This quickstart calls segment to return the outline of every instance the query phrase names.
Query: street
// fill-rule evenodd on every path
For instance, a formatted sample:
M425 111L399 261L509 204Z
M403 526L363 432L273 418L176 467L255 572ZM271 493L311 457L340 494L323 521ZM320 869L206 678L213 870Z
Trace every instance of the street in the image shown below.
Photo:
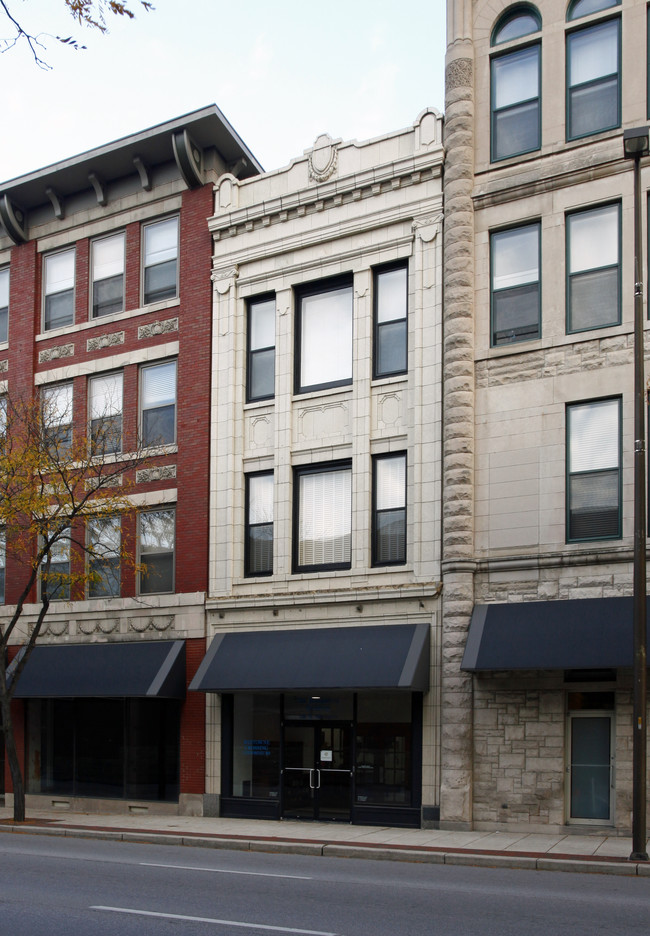
M260 853L200 848L149 845L3 833L0 838L2 932L16 936L150 936L214 934L322 936L493 936L551 936L568 930L574 936L647 934L650 906L650 878L494 869Z

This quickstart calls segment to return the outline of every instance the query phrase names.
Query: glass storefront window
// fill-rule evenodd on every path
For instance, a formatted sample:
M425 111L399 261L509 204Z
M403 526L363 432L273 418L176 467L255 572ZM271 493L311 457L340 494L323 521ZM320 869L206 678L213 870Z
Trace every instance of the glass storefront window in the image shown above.
M178 801L179 791L180 704L172 700L138 699L50 699L28 701L27 706L28 755L27 791L31 793L56 793L60 795L171 801Z
M280 742L280 697L276 695L254 694L239 694L234 697L233 737L233 776L232 795L238 797L279 798Z
M411 806L411 774L412 748L411 695L359 693L356 738L356 803L360 804Z

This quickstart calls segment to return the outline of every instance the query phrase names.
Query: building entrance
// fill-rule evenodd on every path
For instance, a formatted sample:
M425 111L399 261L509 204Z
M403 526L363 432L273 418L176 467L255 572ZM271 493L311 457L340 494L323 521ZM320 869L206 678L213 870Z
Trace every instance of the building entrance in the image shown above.
M568 795L570 821L612 823L613 765L613 718L609 712L572 712L569 717L570 761L568 766L569 782Z
M282 815L287 818L350 822L352 798L352 733L350 724L319 722L288 724L284 727L282 782Z

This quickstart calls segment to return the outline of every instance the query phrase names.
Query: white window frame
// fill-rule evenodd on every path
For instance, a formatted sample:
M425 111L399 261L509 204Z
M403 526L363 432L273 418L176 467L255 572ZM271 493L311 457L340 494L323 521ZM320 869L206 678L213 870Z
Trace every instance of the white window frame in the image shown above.
M91 453L98 456L120 453L123 449L123 371L114 371L95 375L89 378L88 385L89 437ZM101 410L97 408L98 396L103 400ZM115 388L111 389L109 385L111 381L115 381ZM102 392L93 392L103 390L102 383L107 388ZM99 433L99 443L95 440Z
M137 544L138 548L138 564L147 564L147 555L158 556L171 556L172 560L171 571L171 588L163 588L147 587L147 571L141 569L138 574L138 595L171 594L175 592L176 552L177 548L176 539L176 506L171 506L162 506L139 512L137 520L138 526ZM168 514L172 517L173 531L172 530L173 540L172 548L167 550L143 549L142 542L142 527L144 518L150 517L155 514ZM153 581L155 586L155 574Z
M42 312L43 320L43 332L52 331L73 325L75 321L76 281L76 251L75 246L43 255L43 281L42 298L43 308ZM71 293L71 305L70 318L60 324L53 325L48 322L48 297L60 296ZM48 273L58 261L66 257L71 258L72 268L72 275L68 274L61 280L51 282L52 274ZM61 289L53 288L60 282L70 284Z
M87 588L88 598L96 598L119 597L121 593L121 519L119 515L89 518L86 525L86 542L93 551L87 554L87 563L89 572L95 571L102 577L95 583L88 581ZM111 576L102 571L102 567L111 563L118 570ZM116 545L112 544L110 535L102 540L106 528L111 528L118 534L113 538ZM112 579L117 585L116 591L108 591L104 586Z
M98 319L110 315L118 314L125 310L125 271L126 237L125 232L117 232L106 236L94 239L91 243L91 278L90 301L90 314L92 319ZM111 309L107 312L95 312L95 294L97 285L115 278L121 276L121 301L118 308ZM103 262L104 267L112 272L99 278L96 276L99 265L96 255L100 250L111 242L116 242L121 241L121 255L119 259L115 258Z
M10 287L10 266L0 268L0 344L8 342L8 327L9 309Z
M163 447L176 444L177 434L178 390L178 364L177 359L169 359L141 366L139 377L140 388L139 397L140 402L139 411L139 437L144 447ZM174 365L174 387L173 402L162 403L158 406L145 406L145 392L147 380L147 375L156 369L162 369ZM145 437L145 430L146 414L158 409L159 410L173 405L174 410L173 423L173 439L164 439L160 436L150 440Z
M142 232L142 256L141 293L143 306L152 305L159 302L168 301L178 298L179 294L179 274L180 234L180 219L178 215L167 216L143 225ZM169 294L156 298L147 298L151 291L147 289L147 271L165 263L170 263L173 259L175 263L175 285L173 295L168 287ZM147 243L149 235L155 229L171 223L175 221L176 229L176 235L175 246L173 251L174 255L170 255L170 247L165 248L163 252L165 258L156 263L152 263L149 259L152 254L148 249Z

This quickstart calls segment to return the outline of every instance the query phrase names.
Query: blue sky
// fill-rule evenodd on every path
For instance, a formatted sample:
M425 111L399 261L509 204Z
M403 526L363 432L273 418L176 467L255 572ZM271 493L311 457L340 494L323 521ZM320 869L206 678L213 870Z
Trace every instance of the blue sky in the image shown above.
M30 31L73 36L87 45L87 51L73 51L50 39L43 55L53 69L44 72L34 64L26 48L17 48L0 55L0 83L4 129L0 160L0 181L14 177L215 102L266 170L282 167L309 147L320 133L328 132L335 138L363 140L410 125L424 107L433 106L442 111L445 37L444 0L329 0L325 4L303 0L250 0L241 4L216 0L154 0L155 12L138 12L135 21L112 20L108 37L78 26L64 11L63 0L6 0L10 9ZM4 20L0 20L0 38L11 34Z

